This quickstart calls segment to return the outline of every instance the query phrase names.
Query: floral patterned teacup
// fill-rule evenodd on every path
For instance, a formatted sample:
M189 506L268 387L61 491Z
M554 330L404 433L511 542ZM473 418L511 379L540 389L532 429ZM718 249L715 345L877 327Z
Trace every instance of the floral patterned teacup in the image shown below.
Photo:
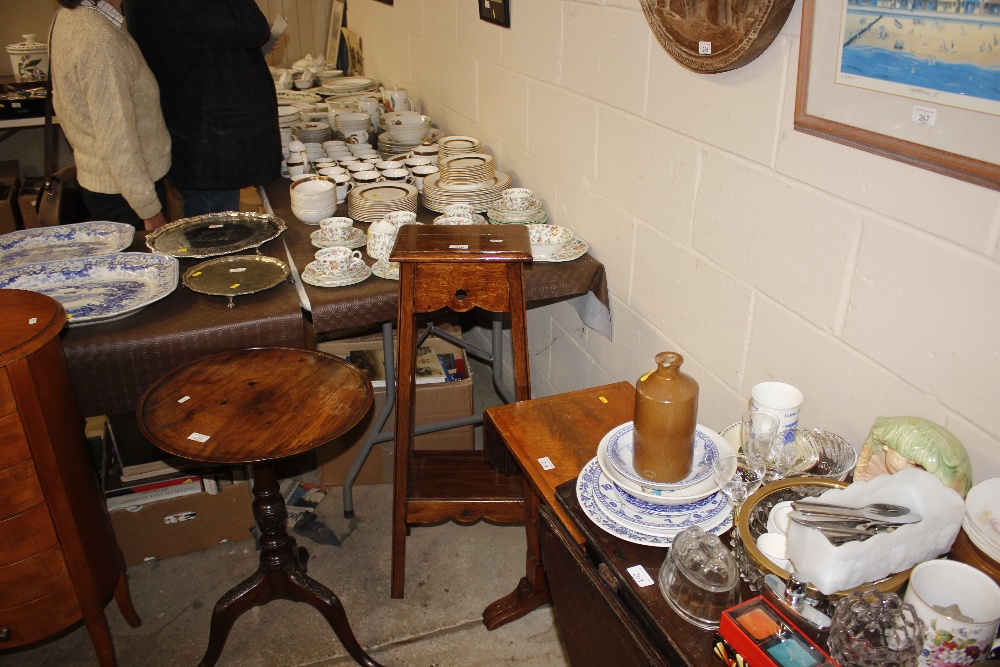
M993 646L1000 623L1000 587L987 575L975 568L957 561L933 560L922 563L913 569L904 600L913 605L917 616L924 622L924 642L918 663L924 667L954 667L971 665L985 658Z

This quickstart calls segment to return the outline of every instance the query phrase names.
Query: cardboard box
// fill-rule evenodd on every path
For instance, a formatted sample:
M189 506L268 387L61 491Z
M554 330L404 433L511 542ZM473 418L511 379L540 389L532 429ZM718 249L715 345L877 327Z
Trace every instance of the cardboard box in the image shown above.
M38 196L41 189L44 184L45 179L40 177L26 178L21 187L18 199L19 208L25 229L38 228L40 225L38 213L35 207L38 200Z
M137 511L119 510L110 513L113 529L127 565L139 564L150 558L162 559L211 548L226 540L236 542L251 539L250 528L255 525L251 509L250 487L245 484L223 486L219 495L202 493L150 503ZM182 520L175 520L183 516L189 517Z
M348 433L316 450L316 454L320 483L327 486L342 486L349 470L385 401L385 387L376 387L373 407L357 426ZM467 380L416 385L416 424L420 425L474 414L472 377L471 373ZM414 443L415 449L434 450L471 450L475 448L475 426L469 426L416 436ZM392 462L393 442L375 444L354 484L387 483L393 481ZM382 349L381 337L320 343L318 350L345 357L353 350L366 349ZM441 339L431 338L425 342L439 354L450 353L463 360L468 373L469 365L463 350ZM393 431L395 426L395 409L393 409L383 430Z
M17 160L0 161L0 235L24 228L19 205L20 184L19 173L19 166Z

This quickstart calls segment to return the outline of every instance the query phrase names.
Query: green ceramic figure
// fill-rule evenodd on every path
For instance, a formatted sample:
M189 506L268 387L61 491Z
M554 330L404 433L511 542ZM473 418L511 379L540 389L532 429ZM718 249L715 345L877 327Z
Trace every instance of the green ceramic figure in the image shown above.
M881 474L891 474L906 467L918 466L937 476L946 486L955 489L963 498L972 486L972 466L964 446L950 431L931 421L916 417L877 417L860 453L854 475L855 481L867 481Z

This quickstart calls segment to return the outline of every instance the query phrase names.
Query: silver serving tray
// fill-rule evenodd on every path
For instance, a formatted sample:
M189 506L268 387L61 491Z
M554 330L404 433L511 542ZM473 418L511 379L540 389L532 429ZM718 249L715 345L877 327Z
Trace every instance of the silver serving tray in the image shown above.
M263 291L274 287L286 280L290 280L290 269L286 263L278 259L261 255L240 255L214 258L188 269L182 277L182 284L193 291L208 295L228 297L228 308L235 308L234 297Z
M147 235L146 244L151 251L180 258L205 258L231 254L250 249L257 249L264 243L278 237L287 227L281 219L273 215L244 212L222 212L182 219L163 226Z

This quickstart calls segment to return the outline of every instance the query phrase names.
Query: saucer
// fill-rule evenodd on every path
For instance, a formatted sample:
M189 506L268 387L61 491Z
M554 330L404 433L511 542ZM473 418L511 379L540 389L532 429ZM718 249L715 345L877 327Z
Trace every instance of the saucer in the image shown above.
M633 422L628 422L614 429L608 434L607 453L608 459L615 471L629 480L632 484L664 490L680 489L692 486L711 477L713 464L719 457L719 447L707 429L697 424L693 446L694 446L692 469L688 476L676 482L659 482L647 479L634 470L632 462L634 426Z
M337 247L358 248L366 245L366 234L361 228L353 228L347 239L332 241L323 237L322 230L313 231L310 235L312 245L317 248Z
M315 269L315 262L311 262L306 266L301 275L303 281L311 285L319 287L339 287L351 285L361 282L368 278L372 273L371 269L360 259L354 262L351 268L344 276L335 278L322 276L317 273Z
M390 262L383 260L378 260L371 268L371 272L375 274L377 277L389 280L400 280L400 271L398 263Z

